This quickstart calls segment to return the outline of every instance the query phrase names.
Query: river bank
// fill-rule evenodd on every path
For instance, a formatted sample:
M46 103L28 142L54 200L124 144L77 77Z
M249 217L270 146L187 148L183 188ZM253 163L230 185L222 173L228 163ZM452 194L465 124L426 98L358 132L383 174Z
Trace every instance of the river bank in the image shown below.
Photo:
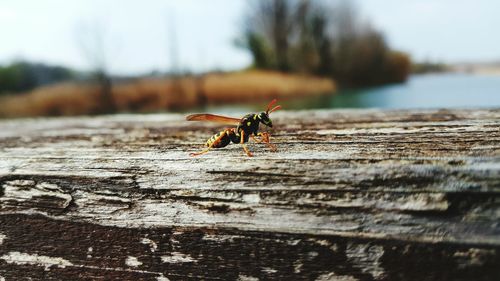
M335 94L296 100L282 105L289 109L345 108L372 108L395 109L442 108L500 108L500 75L460 73L446 72L448 73L439 73L412 75L405 83L357 89L340 89Z
M24 94L0 97L0 117L52 116L89 115L105 112L145 112L186 110L190 108L229 103L264 102L273 98L310 97L336 91L336 83L330 79L309 76L286 74L269 71L247 71L230 73L210 74L202 76L189 76L176 79L156 78L146 78L112 84L110 96L114 110L103 109L103 91L99 85L76 83L64 83L39 88Z

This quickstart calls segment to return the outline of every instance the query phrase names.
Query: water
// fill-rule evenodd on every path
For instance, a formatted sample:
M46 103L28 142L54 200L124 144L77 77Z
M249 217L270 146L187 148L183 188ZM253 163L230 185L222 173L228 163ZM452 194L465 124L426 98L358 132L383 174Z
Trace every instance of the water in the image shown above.
M286 109L298 110L303 109L336 108L375 108L398 109L423 108L487 108L500 107L500 76L488 75L477 75L453 73L436 74L414 75L405 83L362 89L340 91L333 94L316 97L293 99L280 99L279 103ZM260 111L265 108L266 102L235 104L221 106L206 107L201 111L227 113Z
M412 76L406 83L363 89L340 91L335 94L316 98L285 102L286 107L290 109L323 108L443 108L500 107L500 76L496 76L460 74L427 74Z

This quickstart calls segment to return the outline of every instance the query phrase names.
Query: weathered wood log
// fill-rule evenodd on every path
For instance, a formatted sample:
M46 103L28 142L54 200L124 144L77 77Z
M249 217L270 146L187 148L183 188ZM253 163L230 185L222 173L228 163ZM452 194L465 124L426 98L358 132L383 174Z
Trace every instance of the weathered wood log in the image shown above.
M232 145L195 158L187 156L189 152L199 151L202 143L220 128L212 124L185 122L182 115L122 115L98 117L10 120L0 121L0 280L268 280L498 280L500 271L500 109L487 110L343 111L309 111L273 113L273 140L280 150L274 154L262 145L248 145L256 157L248 158L239 145Z

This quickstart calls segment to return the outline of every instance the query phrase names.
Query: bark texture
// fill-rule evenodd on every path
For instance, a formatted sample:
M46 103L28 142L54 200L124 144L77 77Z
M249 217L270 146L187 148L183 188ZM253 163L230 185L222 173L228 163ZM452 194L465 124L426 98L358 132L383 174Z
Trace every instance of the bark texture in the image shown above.
M278 146L278 152L272 153L262 144L249 144L255 157L248 158L239 145L231 145L194 158L187 154L200 150L203 143L222 128L212 124L185 122L182 115L118 115L99 117L9 120L0 122L0 280L319 280L498 280L500 271L500 109L481 110L347 111L309 111L273 113L272 141Z

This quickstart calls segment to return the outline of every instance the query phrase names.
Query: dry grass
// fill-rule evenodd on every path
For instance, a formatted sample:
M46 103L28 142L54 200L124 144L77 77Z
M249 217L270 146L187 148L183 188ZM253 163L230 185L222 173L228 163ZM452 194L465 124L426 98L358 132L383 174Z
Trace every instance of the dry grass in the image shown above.
M204 79L204 92L209 102L219 103L228 102L235 102L261 100L267 100L280 97L288 97L307 96L320 93L334 92L335 88L334 82L330 79L307 76L294 75L268 71L250 71L246 72L240 72L228 74L213 74L207 75Z
M56 85L41 87L29 93L20 95L0 97L0 116L5 117L42 116L75 115L92 114L98 111L100 107L98 102L100 92L98 86L70 83L64 83Z
M259 101L282 97L306 96L335 91L335 83L330 79L284 74L275 72L249 71L225 74L210 74L203 77L186 77L174 80L160 79L141 79L131 82L113 85L112 96L116 109L121 112L143 112L180 109L185 109L207 103L212 104L218 104L232 102ZM0 98L0 117L76 115L93 114L104 111L100 102L101 91L97 85L92 85L72 83L63 83L39 88L25 94L12 96L7 96Z
M176 109L193 107L197 105L197 95L198 91L196 78L191 77L187 77L175 80L159 79L143 79L130 83L118 84L113 87L113 99L117 108L119 111L140 112L147 112L152 111Z

